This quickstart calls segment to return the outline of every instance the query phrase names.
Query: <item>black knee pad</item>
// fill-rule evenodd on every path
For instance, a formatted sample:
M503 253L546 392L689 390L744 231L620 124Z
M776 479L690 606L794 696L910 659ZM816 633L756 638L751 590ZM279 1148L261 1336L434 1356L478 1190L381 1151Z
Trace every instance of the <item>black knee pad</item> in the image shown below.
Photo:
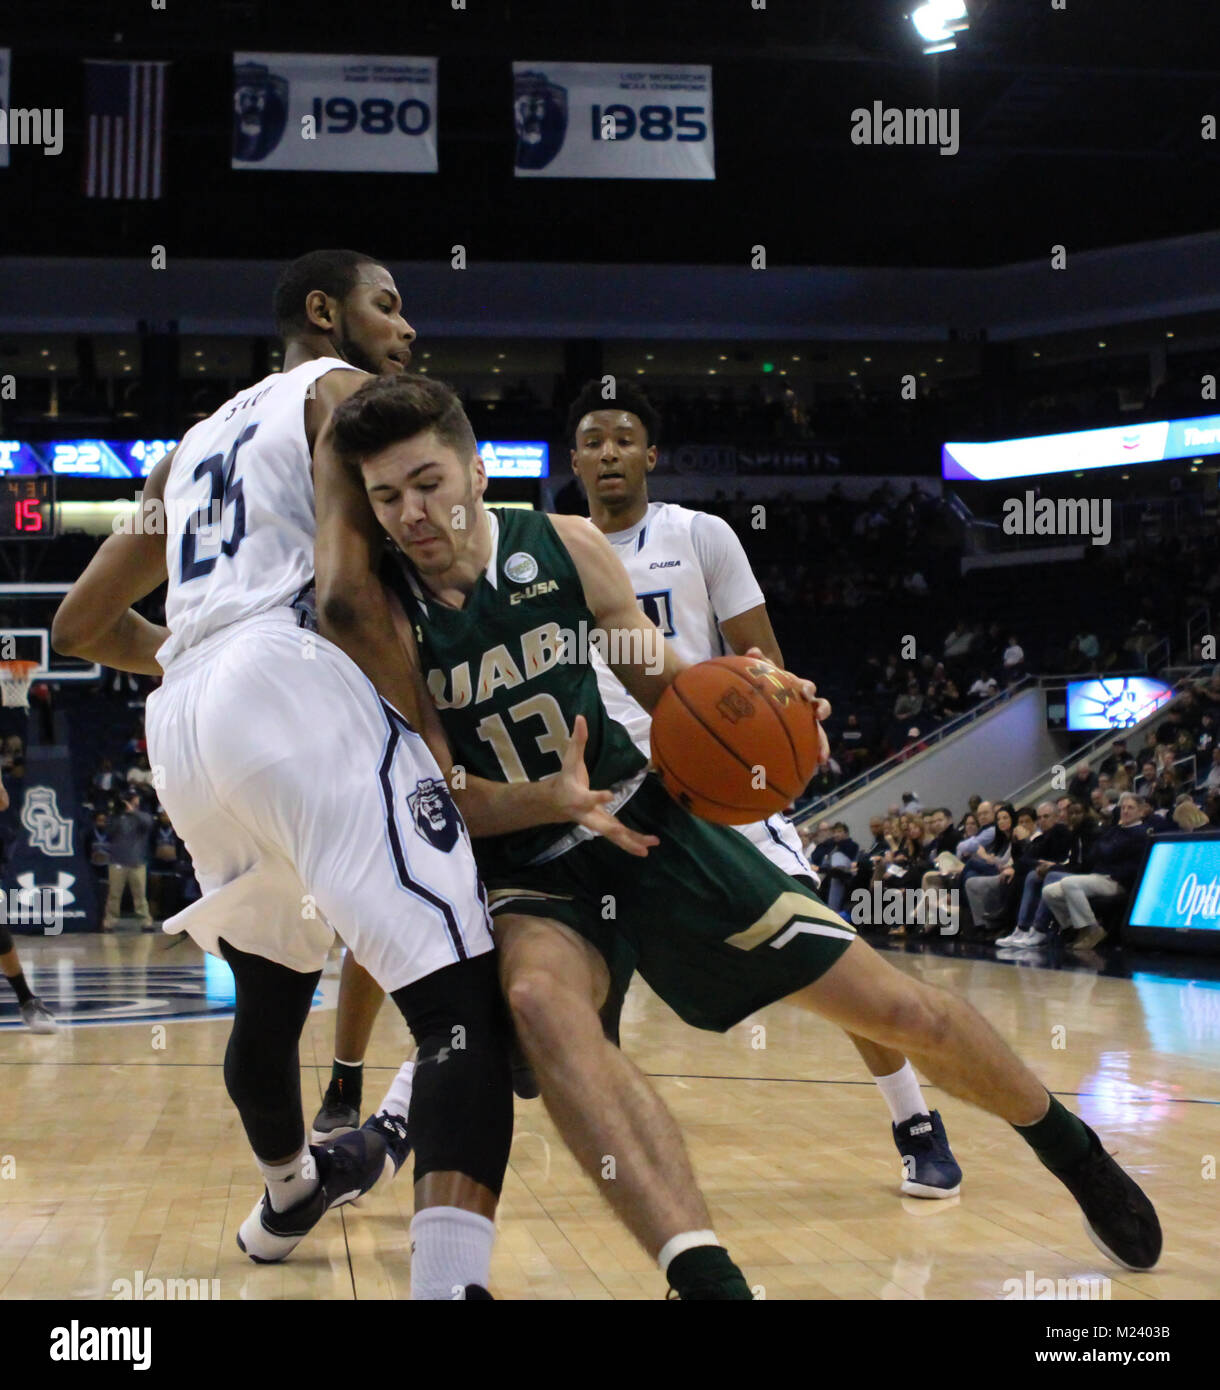
M0 955L4 955L10 952L14 949L14 943L13 938L6 924L0 922Z
M511 1145L513 1112L509 1059L510 1032L507 1011L500 991L494 952L454 964L392 994L418 1044L408 1125L415 1154L415 1181L434 1171L459 1171L499 1195Z

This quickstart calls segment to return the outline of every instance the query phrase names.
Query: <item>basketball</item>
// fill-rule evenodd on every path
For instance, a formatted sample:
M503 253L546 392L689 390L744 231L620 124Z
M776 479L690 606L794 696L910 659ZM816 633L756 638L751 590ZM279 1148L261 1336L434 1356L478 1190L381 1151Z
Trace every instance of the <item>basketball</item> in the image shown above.
M687 667L663 694L653 715L650 754L667 790L681 805L703 819L722 824L750 824L786 808L803 792L819 763L818 723L810 703L801 697L795 678L764 660L728 655Z

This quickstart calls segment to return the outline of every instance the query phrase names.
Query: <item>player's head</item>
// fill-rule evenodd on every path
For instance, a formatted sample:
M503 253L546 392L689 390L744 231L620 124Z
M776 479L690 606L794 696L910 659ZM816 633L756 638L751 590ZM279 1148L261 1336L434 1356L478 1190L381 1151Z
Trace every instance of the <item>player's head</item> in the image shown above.
M585 384L568 412L567 428L573 470L593 507L598 506L612 513L627 511L647 498L647 475L656 466L659 417L645 395L627 382L613 382L613 396L606 398L611 385L598 378Z
M373 258L352 250L317 250L309 253L288 264L280 275L273 298L277 331L287 344L295 340L312 341L356 367L376 375L399 374L407 369L416 332L402 316L402 303L390 272Z
M377 520L422 576L441 574L451 569L469 546L480 512L487 481L473 431L457 394L444 383L426 376L408 374L369 382L337 408L333 417L334 444L342 460L359 469Z

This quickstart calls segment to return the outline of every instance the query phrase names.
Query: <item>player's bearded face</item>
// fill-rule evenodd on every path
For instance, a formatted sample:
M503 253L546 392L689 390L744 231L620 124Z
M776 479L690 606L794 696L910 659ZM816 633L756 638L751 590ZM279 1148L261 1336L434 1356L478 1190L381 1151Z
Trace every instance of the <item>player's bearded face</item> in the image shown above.
M415 331L403 316L393 279L382 266L362 266L357 284L335 313L335 349L344 360L374 376L404 373L411 362L411 346L416 336Z

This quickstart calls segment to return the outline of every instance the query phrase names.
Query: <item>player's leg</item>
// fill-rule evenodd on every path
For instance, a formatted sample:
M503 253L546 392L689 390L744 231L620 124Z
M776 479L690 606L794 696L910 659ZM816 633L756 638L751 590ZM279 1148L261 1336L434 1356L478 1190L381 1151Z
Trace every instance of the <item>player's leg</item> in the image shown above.
M569 1149L637 1240L660 1264L681 1297L750 1298L748 1286L712 1233L707 1205L698 1189L678 1126L644 1075L605 1037L598 1011L609 988L609 973L602 957L572 930L553 920L512 914L496 917L502 983L522 1048L533 1067L543 1101Z
M938 1199L954 1196L960 1191L962 1171L953 1154L939 1113L926 1104L918 1078L908 1059L900 1052L849 1032L848 1036L871 1074L891 1115L893 1139L903 1164L902 1193L911 1196ZM770 862L783 866L766 846L754 843ZM798 873L794 878L813 890L812 879Z
M14 992L23 1020L30 1029L37 1033L52 1033L58 1031L59 1026L50 1010L31 990L25 978L14 942L6 924L0 922L0 969Z
M1160 1256L1161 1234L1154 1210L1140 1189L1104 1152L1094 1132L1056 1100L971 1004L950 992L917 981L897 970L858 939L816 980L791 997L791 1001L886 1045L903 1050L935 1085L1013 1124L1038 1157L1070 1190L1084 1209L1087 1229L1099 1247L1128 1268L1150 1269Z
M373 978L357 961L350 949L345 952L336 1011L334 1054L331 1075L321 1106L311 1125L311 1141L320 1143L358 1127L362 1101L363 1066L375 1022L386 994Z

